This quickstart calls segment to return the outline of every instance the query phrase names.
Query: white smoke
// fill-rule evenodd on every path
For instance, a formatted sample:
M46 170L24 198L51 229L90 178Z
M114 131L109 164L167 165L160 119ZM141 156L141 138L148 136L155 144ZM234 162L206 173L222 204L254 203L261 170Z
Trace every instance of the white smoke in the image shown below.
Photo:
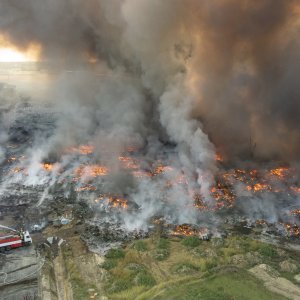
M133 214L123 213L124 222L129 229L144 228L151 217L161 213L167 216L174 222L198 222L202 217L193 206L193 194L198 193L208 204L212 203L210 192L217 169L215 162L215 149L206 132L210 132L216 140L221 140L224 149L240 148L245 149L253 130L256 139L262 141L269 131L275 132L263 153L273 150L272 145L277 145L276 136L283 136L286 141L297 140L299 123L295 112L292 119L287 118L290 111L297 112L298 85L286 65L283 78L279 74L275 79L282 92L275 94L278 88L273 86L268 53L276 66L290 53L296 58L298 45L290 45L290 39L285 40L284 46L278 47L281 35L277 28L283 28L294 38L297 34L290 31L286 20L293 8L293 2L286 4L267 0L255 5L248 1L243 4L235 0L221 1L193 1L125 0L120 2L112 1L44 1L32 0L25 2L6 0L0 3L0 28L14 44L23 48L34 42L41 44L44 58L55 64L55 74L44 97L54 112L53 126L50 133L42 128L34 133L34 138L26 144L25 159L20 164L27 174L11 175L10 180L31 186L62 184L67 190L67 183L81 165L104 164L111 170L109 176L95 179L99 189L96 193L122 193L139 206L139 211ZM137 149L135 154L141 158L141 170L148 171L153 168L153 162L160 159L175 168L174 175L163 174L152 179L137 179L129 172L123 171L118 158L130 147ZM85 156L70 154L67 150L87 143L95 148L92 154ZM293 153L300 147L287 143L280 143L288 146L281 146L273 153ZM274 40L279 54L269 51L267 46L257 53L263 36L268 46ZM282 110L282 96L291 86L290 104L287 110ZM174 180L183 174L188 184L166 186L166 182ZM54 162L56 167L47 173L41 165L46 161ZM90 182L91 178L85 177L71 183L77 187ZM92 66L86 63L87 58L98 60L98 64ZM48 196L48 190L41 196L40 205ZM1 129L4 144L9 135ZM272 111L270 119L265 117L264 111ZM297 67L292 68L292 74L299 74ZM276 114L282 122L276 123ZM261 33L261 27L267 28ZM276 124L277 131L271 125Z

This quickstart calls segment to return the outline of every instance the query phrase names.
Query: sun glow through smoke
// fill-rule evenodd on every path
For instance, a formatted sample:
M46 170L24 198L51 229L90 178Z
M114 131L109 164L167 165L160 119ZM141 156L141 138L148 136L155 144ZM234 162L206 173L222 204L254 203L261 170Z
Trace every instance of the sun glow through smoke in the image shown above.
M26 49L22 50L18 49L9 41L4 37L0 34L0 62L35 62L39 60L41 49L40 45L39 45L35 43L31 43Z
M22 53L12 49L6 48L2 48L4 49L0 49L0 62L27 62L31 60L27 57L27 56Z

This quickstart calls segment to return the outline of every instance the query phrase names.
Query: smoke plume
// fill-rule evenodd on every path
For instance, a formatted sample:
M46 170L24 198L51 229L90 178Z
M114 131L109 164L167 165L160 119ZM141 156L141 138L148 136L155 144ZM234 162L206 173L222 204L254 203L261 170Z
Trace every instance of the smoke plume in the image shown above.
M205 131L221 151L230 158L236 155L248 155L255 143L255 155L266 158L277 157L287 160L296 160L300 149L299 142L299 89L297 81L300 72L299 65L299 5L294 0L282 1L265 0L260 2L227 0L221 1L128 1L84 1L78 0L50 1L25 0L27 1L5 0L0 3L0 32L22 49L34 42L42 45L44 58L63 61L67 65L78 64L88 57L97 58L110 69L117 73L120 69L129 74L138 78L143 88L149 91L150 95L146 101L153 102L160 121L170 139L176 143L190 145L189 141L183 141L182 136L195 134L195 122L201 121L205 127ZM206 152L211 145L199 145ZM197 157L201 165L206 158ZM181 120L193 119L192 124ZM168 100L168 95L174 99ZM193 152L192 148L186 151Z
M117 188L124 194L130 194L139 207L144 207L139 220L150 218L153 214L168 208L161 204L161 198L177 198L168 214L181 222L194 221L197 217L188 209L184 215L179 208L193 206L190 197L179 187L164 192L164 196L156 195L153 191L165 189L157 182L143 180L137 187L127 173L122 173L115 159L129 147L138 148L146 160L144 168L149 167L151 159L163 159L176 165L179 174L185 174L191 187L199 192L206 201L210 203L210 191L217 168L215 162L215 149L229 160L256 158L270 159L279 158L288 161L297 161L300 148L300 88L298 82L300 74L300 38L299 6L297 1L263 0L258 2L234 0L165 0L125 0L121 1L95 0L88 1L82 0L2 0L0 4L0 34L21 49L27 49L33 42L41 46L42 59L53 62L61 71L52 82L46 97L53 105L57 114L56 126L50 136L36 136L34 144L28 151L31 179L40 172L38 165L45 160L56 161L63 153L65 157L60 163L65 167L71 164L75 168L75 162L63 152L74 145L91 144L95 148L94 163L106 161L112 171L111 180L101 182L103 190L111 192ZM92 70L87 61L97 61ZM57 172L55 176L63 177L68 175ZM173 149L171 153L166 150L169 146Z

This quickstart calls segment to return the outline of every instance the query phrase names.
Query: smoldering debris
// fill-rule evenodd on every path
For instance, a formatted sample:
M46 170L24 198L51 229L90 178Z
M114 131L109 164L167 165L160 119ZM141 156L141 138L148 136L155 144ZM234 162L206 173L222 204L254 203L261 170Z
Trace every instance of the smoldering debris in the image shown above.
M75 217L84 220L96 220L94 226L102 229L109 224L120 231L120 241L126 235L128 239L132 239L135 233L151 231L153 217L161 215L168 224L196 224L213 228L221 228L229 214L237 221L233 223L239 223L238 217L242 216L252 222L263 220L272 224L299 224L297 210L299 203L298 178L298 168L285 165L278 168L278 163L249 163L236 169L229 169L222 162L221 157L215 159L219 169L214 184L209 191L209 196L212 200L208 202L190 176L197 178L197 174L185 173L178 159L176 145L165 145L161 142L157 142L156 150L150 154L146 145L139 149L136 145L122 151L102 145L102 148L92 143L85 145L73 145L60 150L54 155L46 157L36 143L43 141L43 136L51 141L56 135L57 122L60 122L59 113L55 114L52 109L50 116L47 110L32 113L33 109L25 109L16 119L16 123L28 128L30 143L17 139L11 148L10 134L14 136L18 128L13 121L8 129L8 140L4 143L7 158L1 168L1 206L3 210L18 206L30 209L36 206L43 220L34 220L38 222L47 219L50 223L63 216L64 208L69 204L80 213ZM35 122L39 116L41 125L51 123L51 126L40 126L37 131ZM97 220L107 220L101 224ZM79 205L84 202L85 208ZM148 145L153 148L154 143Z

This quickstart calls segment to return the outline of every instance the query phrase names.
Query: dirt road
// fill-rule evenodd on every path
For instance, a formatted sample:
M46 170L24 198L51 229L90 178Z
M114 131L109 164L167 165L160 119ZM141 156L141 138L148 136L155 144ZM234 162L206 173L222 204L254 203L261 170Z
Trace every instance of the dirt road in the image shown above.
M41 269L44 263L43 259L38 257L35 251L33 246L29 246L31 247L26 247L15 249L0 255L0 299L5 300L13 300L26 299L31 300L38 299L38 276Z

